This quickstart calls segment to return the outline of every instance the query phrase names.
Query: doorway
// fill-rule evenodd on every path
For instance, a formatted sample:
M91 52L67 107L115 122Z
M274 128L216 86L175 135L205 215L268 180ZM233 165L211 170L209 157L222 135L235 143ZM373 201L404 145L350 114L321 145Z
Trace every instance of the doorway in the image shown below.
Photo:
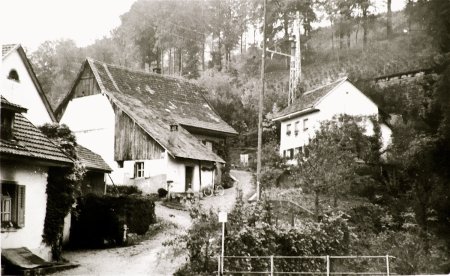
M186 191L190 189L192 190L193 178L194 167L188 166L186 166L185 169L185 191Z

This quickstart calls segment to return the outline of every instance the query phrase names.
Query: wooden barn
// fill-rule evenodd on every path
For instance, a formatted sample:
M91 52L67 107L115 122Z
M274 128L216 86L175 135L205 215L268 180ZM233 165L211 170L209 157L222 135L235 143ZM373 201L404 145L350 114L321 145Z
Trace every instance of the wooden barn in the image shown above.
M135 185L145 192L149 193L156 192L158 188L168 188L167 183L171 183L171 192L198 191L217 180L217 167L225 162L215 152L214 146L225 143L227 137L237 134L212 108L203 96L205 92L202 88L187 81L154 73L137 71L88 59L83 64L72 88L56 111L56 115L60 122L67 124L76 135L78 143L103 157L113 171L109 182L118 185Z

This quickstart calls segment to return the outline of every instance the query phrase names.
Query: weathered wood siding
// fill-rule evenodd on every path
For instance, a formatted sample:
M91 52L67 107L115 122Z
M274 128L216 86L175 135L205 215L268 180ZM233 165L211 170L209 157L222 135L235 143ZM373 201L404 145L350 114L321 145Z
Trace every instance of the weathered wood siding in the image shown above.
M79 80L74 89L74 97L72 98L76 98L85 96L94 95L100 93L100 89L99 86L96 81L93 73L89 66L86 66Z
M164 148L162 147L136 124L130 117L114 104L113 105L115 116L115 160L119 161L128 160L149 160L162 158L162 154L164 153Z

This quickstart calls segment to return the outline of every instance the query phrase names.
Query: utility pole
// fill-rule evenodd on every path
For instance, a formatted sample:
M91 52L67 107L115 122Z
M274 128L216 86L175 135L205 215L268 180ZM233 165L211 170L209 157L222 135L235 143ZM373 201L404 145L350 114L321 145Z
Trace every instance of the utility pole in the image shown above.
M265 66L266 44L265 46L266 40L266 26L267 22L266 13L267 0L264 0L264 4L263 11L264 9L263 32L262 52L261 75L261 88L259 100L258 126L258 137L257 160L257 183L256 192L257 196L256 197L257 201L259 201L261 192L260 188L261 174L261 165L262 143L262 132L263 110L263 102L265 86Z

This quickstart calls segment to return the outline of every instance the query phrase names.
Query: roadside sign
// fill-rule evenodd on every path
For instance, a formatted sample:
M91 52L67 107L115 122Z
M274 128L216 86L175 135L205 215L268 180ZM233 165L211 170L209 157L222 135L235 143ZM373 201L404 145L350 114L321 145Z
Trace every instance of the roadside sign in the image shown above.
M224 223L228 222L227 221L227 212L221 211L220 210L218 214L219 222Z

